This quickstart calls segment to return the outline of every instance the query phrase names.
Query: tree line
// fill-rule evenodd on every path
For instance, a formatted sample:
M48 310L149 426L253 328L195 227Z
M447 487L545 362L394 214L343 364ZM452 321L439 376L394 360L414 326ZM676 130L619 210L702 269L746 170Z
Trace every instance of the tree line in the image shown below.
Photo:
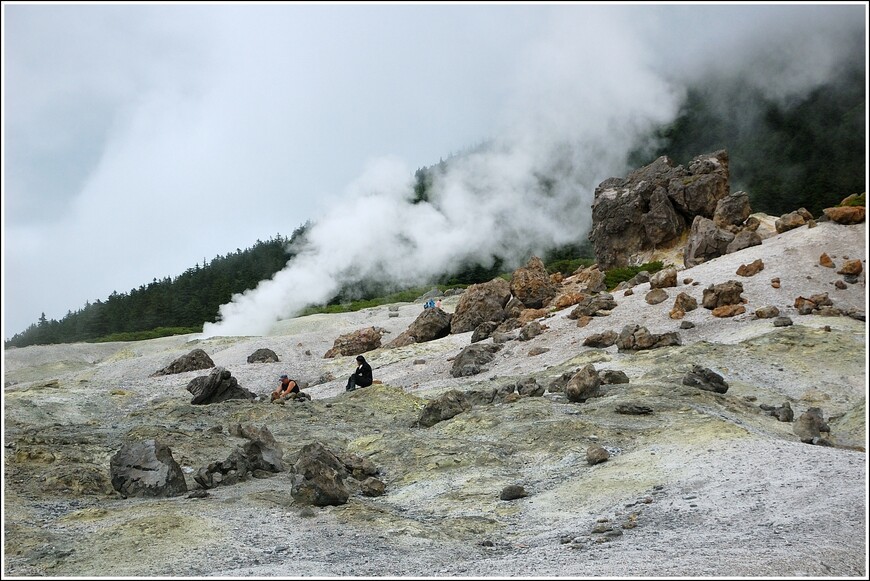
M258 240L251 248L217 256L210 262L196 265L175 278L166 277L123 293L113 292L107 299L88 302L80 310L70 311L61 320L47 319L44 312L36 323L5 341L5 348L39 344L50 344L107 340L123 340L137 334L143 338L155 336L155 329L163 329L165 334L201 332L204 322L215 322L220 305L229 302L233 294L253 288L262 280L270 278L284 267L294 255L292 247L309 225L305 224L296 229L290 239L279 234L265 241Z

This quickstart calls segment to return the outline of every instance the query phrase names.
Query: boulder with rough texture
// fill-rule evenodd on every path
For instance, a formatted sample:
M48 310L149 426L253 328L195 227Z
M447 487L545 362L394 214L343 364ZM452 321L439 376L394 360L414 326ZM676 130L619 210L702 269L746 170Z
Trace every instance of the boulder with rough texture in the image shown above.
M400 347L415 343L421 343L439 339L445 337L450 334L450 323L452 315L436 307L432 308L424 309L411 324L406 331L399 335L396 340L389 343L386 347Z
M291 492L292 497L299 503L317 506L335 506L345 504L350 496L350 491L345 481L349 475L344 463L328 448L320 442L316 441L304 446L299 453L299 457L292 467L294 477Z
M181 466L176 462L169 447L153 439L124 444L110 459L111 482L114 489L125 497L165 497L176 496L187 492L187 487Z
M191 371L213 368L215 364L209 356L203 349L197 348L185 355L174 360L170 365L152 374L152 376L157 376L181 373Z
M459 414L471 409L472 405L465 396L463 392L456 390L451 390L430 401L425 405L417 422L420 427L431 427L437 423L454 417Z
M527 308L540 308L550 303L556 297L556 287L553 283L541 259L534 255L524 267L518 268L513 272L510 284L510 292Z
M334 346L324 354L324 358L333 358L340 355L347 356L358 355L381 347L381 339L385 331L383 328L373 326L339 336L334 342Z
M256 398L256 394L240 386L236 378L232 376L231 372L222 367L217 367L207 376L200 376L190 381L186 389L194 396L190 404L199 405L204 405L216 403L232 399L244 399L251 400Z
M713 221L703 216L696 216L692 224L688 240L684 249L683 259L685 266L689 268L723 255L727 253L727 249L736 236L732 233L717 227Z
M511 297L510 284L502 278L496 278L488 282L469 286L460 298L451 319L451 333L456 334L475 330L481 323L489 321L501 321L506 318L505 307Z
M592 218L593 224L589 237L593 244L597 261L601 270L627 266L638 261L637 257L646 251L676 242L696 216L713 218L718 202L729 194L728 155L725 150L697 156L685 167L676 165L664 155L650 164L632 172L625 178L608 178L595 189Z
M277 355L272 349L265 348L258 349L247 358L247 363L268 363L279 362L279 359Z
M697 365L693 365L691 371L687 372L683 378L682 384L687 386L696 387L703 390L723 394L728 391L729 386L722 376L707 368Z
M475 343L466 347L458 354L454 360L451 372L452 377L463 377L477 374L483 371L485 365L492 361L496 353L501 349L501 345L497 344L491 344Z

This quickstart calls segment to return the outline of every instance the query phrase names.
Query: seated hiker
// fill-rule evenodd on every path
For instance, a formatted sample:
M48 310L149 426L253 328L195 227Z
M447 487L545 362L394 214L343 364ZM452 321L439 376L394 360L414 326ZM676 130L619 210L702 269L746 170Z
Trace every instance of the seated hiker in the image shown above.
M296 381L288 378L287 374L282 374L280 377L280 382L278 387L271 395L271 402L282 397L293 394L298 394L300 391L299 387Z
M373 382L372 368L362 355L357 355L356 360L358 365L354 374L350 376L346 387L346 391L352 391L359 387L365 387L370 386Z

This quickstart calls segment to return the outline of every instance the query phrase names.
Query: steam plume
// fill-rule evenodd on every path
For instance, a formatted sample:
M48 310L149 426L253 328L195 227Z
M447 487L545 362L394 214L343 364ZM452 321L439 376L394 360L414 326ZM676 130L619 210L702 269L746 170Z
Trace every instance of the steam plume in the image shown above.
M306 305L326 302L347 282L369 278L408 286L423 283L433 275L449 272L467 258L486 264L494 254L506 258L511 267L523 263L530 255L555 246L584 240L591 224L590 211L595 186L608 177L624 174L627 154L651 127L673 120L686 83L716 71L675 48L664 46L653 29L639 30L621 19L627 12L585 7L582 21L558 18L547 37L532 48L519 64L515 90L499 134L485 150L451 160L444 175L435 182L428 202L413 204L412 170L398 159L387 157L372 162L362 176L349 186L341 203L316 221L308 232L306 246L283 270L220 308L219 322L204 326L204 336L265 334L277 320L294 316ZM778 29L782 14L766 8L753 25L765 24L766 37L752 36L753 53L739 29L703 31L720 40L725 55L729 44L734 49L730 67L749 66L757 54L778 55L761 41L792 37L819 24L832 34L838 33L851 16L844 12L820 20L810 11L802 21L788 20ZM803 70L804 89L823 80L832 61L817 54L810 62L816 70ZM794 93L798 88L793 82L784 89L782 76L748 77L761 84L766 77L776 84L771 90ZM708 63L722 62L722 51L703 54ZM668 63L682 62L682 75L667 68Z

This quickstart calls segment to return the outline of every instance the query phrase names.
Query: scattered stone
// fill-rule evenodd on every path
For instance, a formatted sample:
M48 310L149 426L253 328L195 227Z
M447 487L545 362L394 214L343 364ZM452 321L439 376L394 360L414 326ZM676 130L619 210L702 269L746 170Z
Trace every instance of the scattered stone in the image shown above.
M749 277L753 276L765 268L763 262L760 258L749 264L743 264L737 269L736 274L740 276Z
M861 260L855 259L851 260L847 260L843 265L840 270L837 271L837 274L856 276L863 272L863 266Z
M776 277L772 279L771 280L771 285L772 287L777 289L781 287L781 283L780 278Z
M582 403L588 399L599 395L599 389L601 381L597 372L592 364L588 364L571 377L564 389L564 391L569 401Z
M615 408L615 412L619 414L630 415L647 415L653 413L652 408L643 405L633 404L620 404Z
M606 449L599 445L592 445L587 448L586 458L589 465L595 465L606 461L609 459L610 455Z
M614 345L619 335L614 330L609 330L604 332L588 336L584 341L582 345L597 348L606 348Z
M822 253L819 260L819 265L829 268L834 268L835 265L830 256L826 253Z
M279 359L277 355L273 350L266 348L260 348L247 357L247 363L270 363L279 362Z
M203 349L197 348L185 355L176 359L168 366L152 374L152 377L173 374L212 368L216 365L209 356Z
M726 393L729 388L729 386L722 376L707 368L694 364L691 371L683 377L682 384L704 390L722 394Z
M780 316L775 319L773 323L775 327L785 327L793 325L793 322L791 318L786 316Z
M803 443L817 443L820 437L822 432L829 433L830 429L827 423L825 422L821 408L815 407L811 407L801 415L795 424L793 430Z
M680 328L685 330L694 328L695 324L690 321L682 321L680 327Z
M522 485L508 485L501 490L499 497L501 500L510 501L515 500L529 496Z
M629 383L629 378L623 371L607 369L599 371L598 374L602 384L625 384Z
M746 312L744 305L722 305L711 310L711 315L716 317L723 318L732 317Z
M840 224L847 225L862 223L865 219L865 206L842 206L823 209L824 215L829 219Z
M656 288L648 292L645 296L645 300L648 304L653 305L663 302L668 299L668 293L664 289L660 288Z
M778 308L774 306L767 306L759 308L755 312L755 316L761 319L774 318L779 316L780 312Z

